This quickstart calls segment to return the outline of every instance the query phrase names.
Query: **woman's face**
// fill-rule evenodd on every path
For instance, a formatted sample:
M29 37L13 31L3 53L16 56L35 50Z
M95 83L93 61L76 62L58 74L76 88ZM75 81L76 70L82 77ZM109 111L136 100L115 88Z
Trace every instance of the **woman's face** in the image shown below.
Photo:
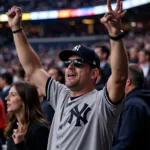
M15 114L16 113L22 112L21 111L23 108L24 104L15 87L14 85L13 88L12 86L7 97L5 98L7 103L7 112L11 112Z

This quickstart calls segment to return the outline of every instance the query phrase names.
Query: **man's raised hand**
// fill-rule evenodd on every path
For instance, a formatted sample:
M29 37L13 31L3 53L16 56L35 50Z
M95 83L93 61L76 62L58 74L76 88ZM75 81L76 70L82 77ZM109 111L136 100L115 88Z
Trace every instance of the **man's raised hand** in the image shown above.
M9 9L7 13L6 13L8 17L8 23L11 29L13 30L17 30L21 27L22 13L20 8L16 6L14 6L10 9Z
M100 23L103 23L107 29L109 33L109 35L115 37L119 35L120 33L121 27L122 29L121 19L126 13L126 11L123 11L122 8L122 4L121 0L117 0L117 5L114 11L113 9L112 9L110 0L107 0L108 13L107 13L102 17L100 21L102 22Z

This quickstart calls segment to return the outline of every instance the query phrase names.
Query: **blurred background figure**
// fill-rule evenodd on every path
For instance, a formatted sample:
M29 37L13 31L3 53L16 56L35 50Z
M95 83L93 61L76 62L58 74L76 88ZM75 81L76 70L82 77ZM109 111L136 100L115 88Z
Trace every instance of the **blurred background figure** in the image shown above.
M6 104L5 97L7 96L10 89L10 87L13 81L13 77L11 73L6 72L6 73L1 74L0 77L0 86L2 90L0 93L0 97L3 101L5 108L5 112L6 110Z
M54 110L50 104L48 102L40 90L37 88L38 92L39 98L43 112L44 112L44 116L49 123L49 125L51 125L53 118L54 114Z
M5 144L4 130L6 126L7 122L6 116L6 112L4 104L1 98L0 99L0 146L1 148L1 144Z
M136 47L131 47L129 51L129 62L132 63L138 63L138 51Z
M107 78L105 77L103 69L100 68L99 70L99 74L96 81L95 86L96 89L98 90L102 90L105 85L107 81Z
M49 75L54 79L57 81L61 82L59 83L65 84L65 80L64 73L60 68L56 67L51 67L48 71Z
M19 67L16 73L18 80L19 81L24 81L25 79L25 72L23 68L21 67Z
M146 89L150 89L150 51L149 50L141 49L139 52L138 59L139 57L139 66L142 68L144 75L145 80L144 85L145 90Z
M49 132L48 124L46 120L44 119L44 115L42 109L40 105L39 98L37 90L35 86L29 83L21 82L17 82L12 86L7 97L6 98L7 103L8 121L7 127L5 129L5 135L8 140L7 141L7 150L21 150L25 149L32 150L36 149L37 150L46 150Z
M120 149L127 150L135 150L139 149L144 150L149 150L150 148L150 120L150 91L148 90L143 90L144 80L144 75L142 69L136 64L131 64L129 65L129 69L128 78L126 84L125 93L127 94L124 108L119 120L116 131L112 148L111 150L122 150Z
M104 86L108 79L111 74L111 69L110 65L108 61L110 54L110 50L104 45L96 45L94 49L97 54L100 58L100 73L98 78L97 79L96 84L96 88L97 90L101 90Z

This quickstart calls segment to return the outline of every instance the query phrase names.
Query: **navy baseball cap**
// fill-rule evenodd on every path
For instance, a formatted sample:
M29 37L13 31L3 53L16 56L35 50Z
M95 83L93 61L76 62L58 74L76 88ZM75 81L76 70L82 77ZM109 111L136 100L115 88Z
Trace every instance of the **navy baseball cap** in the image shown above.
M76 46L71 50L65 50L61 52L60 52L59 56L62 61L64 61L68 60L69 57L75 55L79 56L89 63L89 64L91 67L100 69L100 59L98 55L96 54L94 50L88 47L82 45L78 45Z

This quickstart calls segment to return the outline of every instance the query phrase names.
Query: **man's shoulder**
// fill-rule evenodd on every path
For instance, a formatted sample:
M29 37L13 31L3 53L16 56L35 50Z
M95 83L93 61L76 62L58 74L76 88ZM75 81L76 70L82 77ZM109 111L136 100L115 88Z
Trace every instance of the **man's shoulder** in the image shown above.
M89 92L83 95L85 96L82 97L91 97L95 96L93 97L98 98L104 96L106 90L105 86L103 89L98 91L97 89L92 90Z
M148 107L150 107L150 105L148 105L149 101L148 104L146 100L143 96L143 98L140 96L136 95L132 97L131 97L126 101L125 106L126 107L132 107L143 108L141 109Z

